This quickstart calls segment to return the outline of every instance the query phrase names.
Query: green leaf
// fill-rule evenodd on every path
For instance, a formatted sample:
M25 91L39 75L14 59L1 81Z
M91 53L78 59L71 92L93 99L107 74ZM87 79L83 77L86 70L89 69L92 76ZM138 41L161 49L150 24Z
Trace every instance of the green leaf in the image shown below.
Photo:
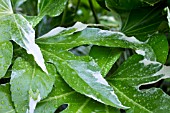
M68 0L39 0L38 2L39 16L42 17L46 15L53 16L51 17L57 16L63 12L61 11L63 11Z
M9 42L0 42L0 78L4 77L8 69L11 64L13 53L13 48L12 44L8 41Z
M100 70L97 64L93 61L88 61L91 59L84 57L79 57L73 56L73 54L65 52L64 53L56 54L56 50L53 50L53 52L49 52L47 48L44 46L46 48L43 48L41 49L43 53L45 56L46 61L53 63L57 68L58 71L64 79L72 88L78 92L96 100L107 105L110 105L118 108L122 108L126 109L126 107L122 105L121 104L116 95L114 95L114 91L113 90L108 84L105 79L104 79L100 73ZM100 88L102 90L97 90ZM108 99L108 95L110 95L109 97ZM81 64L81 68L80 66ZM70 75L71 73L71 77Z
M147 62L142 58L144 57L137 55L135 55L131 57L125 62L124 62L122 66L120 66L118 70L109 78L108 79L109 82L114 89L116 94L117 94L121 101L123 103L127 106L129 106L132 108L128 111L134 113L138 112L151 113L159 112L160 113L168 112L170 105L166 103L169 103L170 101L170 97L164 93L161 89L157 88L153 88L141 90L139 90L139 87L142 85L151 84L157 81L158 81L164 77L164 75L160 73L159 72L162 67L162 65L158 63L152 62ZM155 104L150 104L153 103Z
M12 71L11 79L10 81L11 87L12 99L13 101L17 112L27 112L25 111L33 112L36 106L37 102L41 101L40 100L45 98L51 92L53 85L55 81L55 69L53 65L51 64L47 64L47 66L49 73L48 75L41 70L32 59L32 56L30 59L26 58L26 59L21 58L17 58L17 59L14 64Z
M28 54L32 54L33 55L35 60L40 67L41 67L43 71L47 73L46 66L45 66L43 57L41 52L38 46L38 45L35 44L35 32L34 30L29 23L22 15L18 14L13 14L11 5L10 0L1 0L0 3L1 4L0 7L0 42L7 40L12 40L22 47L22 48L26 49Z
M122 52L122 50L117 48L112 48L97 46L93 46L90 52L90 56L95 59L96 63L98 64L101 69L101 73L103 76L107 76L106 75L109 71L113 65L117 60L120 56Z
M100 113L119 113L121 112L117 109L110 106L107 106L89 98L76 92L66 84L59 74L56 78L56 81L52 91L47 98L46 98L38 103L36 110L35 108L35 113L43 113L41 112L48 113L54 113L57 108L61 105L66 104L68 104L68 107L61 113L93 113L91 112Z
M148 72L149 74L153 74L157 72L160 68L161 64L155 61L157 60L156 56L161 54L159 53L154 54L154 49L152 49L152 45L154 47L155 44L150 44L150 45L146 42L142 42L133 37L128 37L123 34L119 32L115 32L97 29L98 28L88 28L81 31L75 33L76 28L72 29L61 30L61 32L52 33L48 33L43 36L37 40L38 43L45 57L45 60L49 62L54 63L57 68L58 71L66 82L75 90L80 93L99 101L105 103L106 105L110 105L118 108L122 108L118 105L119 101L117 100L115 103L114 99L116 95L112 97L111 101L106 95L108 94L108 89L112 90L100 73L100 70L96 63L92 60L83 59L82 57L78 57L73 55L73 54L66 52L67 51L75 47L82 46L80 45L92 44L100 46L113 47L130 48L135 50L137 54L143 55L144 56L143 63L148 64L152 63L157 65L159 67L149 70ZM164 73L168 68L164 66L163 65L164 68L160 70L161 71L156 74L160 75L164 74L164 76L162 77L156 76L151 79L147 80L146 83L152 81L153 83L158 81L159 80L164 78L168 78L170 76L166 76L170 73ZM167 54L167 50L166 46L161 46L164 48L160 48L166 53L163 54ZM96 80L94 74L98 76ZM138 71L139 68L136 68L135 71ZM101 81L97 82L96 82L97 79ZM127 74L128 70L124 72ZM100 86L100 90L98 92L97 88L98 90ZM148 70L148 67L144 68ZM165 39L165 43L168 43L166 41ZM56 28L54 29L58 29L60 28ZM125 67L129 67L131 66L127 66ZM163 70L163 74L162 72L161 70ZM158 37L160 36L159 34ZM164 36L163 39L165 38Z
M10 0L1 0L0 3L1 4L0 7L0 13L1 15L0 16L8 15L9 14L13 14L13 12Z
M147 42L152 48L156 56L157 61L163 64L165 63L167 59L168 53L169 48L167 38L165 35L161 34L153 34L155 35L151 35L149 38L148 42Z
M55 34L51 34L51 35L47 33L49 35L45 35L37 40L38 45L43 48L45 46L49 51L53 52L52 49L49 48L55 48L56 51L63 51L71 49L74 47L75 47L87 44L92 44L100 46L112 47L131 48L131 49L144 51L146 52L145 55L146 58L151 60L155 60L155 55L151 47L147 44L138 40L134 37L128 37L123 34L123 33L97 29L98 28L88 28L80 32L75 33L71 35L68 35L71 34L69 30L69 34L66 31Z
M10 89L9 84L3 84L5 85L0 85L0 112L3 113L15 113L15 110L13 106L10 93Z
M114 8L111 9L114 11L115 13L115 11L120 15L122 23L122 26L121 31L124 33L128 36L134 36L138 39L144 41L145 41L149 38L147 36L152 34L158 31L162 32L166 32L167 30L167 25L166 20L167 22L166 16L162 14L163 8L164 10L165 5L161 2L162 3L157 4L153 7L149 7L139 8L128 10L117 10ZM106 0L106 2L108 5L109 6L111 4L110 1L114 2L114 0ZM121 1L124 2L128 2L126 1ZM160 0L155 0L158 1ZM144 2L146 2L145 0ZM126 3L125 5L127 5ZM107 2L108 1L110 2ZM148 2L149 4L149 1Z
M162 5L162 4L151 7L149 7L136 9L128 11L118 11L119 15L120 14L122 21L122 27L121 31L127 35L128 36L134 36L138 39L144 41L148 39L147 35L152 34L160 30L164 30L162 29L160 29L161 23L162 25L165 20L166 22L166 18L163 14L162 16L162 10L165 8ZM163 25L166 26L166 25L167 24ZM166 32L166 29L165 30Z
M75 23L75 25L71 27L67 28L61 27L57 27L53 29L47 33L40 37L39 36L40 41L41 39L45 39L46 41L46 38L53 37L59 35L60 36L61 35L65 36L66 35L70 35L76 32L82 31L83 30L87 28L87 25L80 22L76 22L78 23Z

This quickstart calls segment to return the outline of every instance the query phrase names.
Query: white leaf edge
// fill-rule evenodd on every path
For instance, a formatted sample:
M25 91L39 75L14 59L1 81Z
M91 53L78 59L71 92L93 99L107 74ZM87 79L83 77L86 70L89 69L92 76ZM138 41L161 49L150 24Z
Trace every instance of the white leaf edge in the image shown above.
M74 29L74 28L77 30L69 34L73 34L73 33L81 31L85 29L85 27L86 29L88 25L84 24L80 22L76 22L74 26L66 28L62 27L58 27L53 29L46 34L40 37L39 36L39 40L41 38L46 38L51 37L57 35L61 32L65 30L67 30Z
M35 60L38 65L39 66L40 66L43 71L48 74L48 72L45 65L43 56L39 47L35 42L35 32L34 30L27 20L21 15L16 15L19 16L20 19L26 22L26 25L24 26L27 26L29 30L25 31L23 27L22 29L22 26L19 25L15 17L15 14L13 12L11 2L10 0L2 0L1 2L5 5L4 7L1 3L0 6L1 7L3 7L7 9L5 10L0 12L0 16L2 14L13 14L10 16L13 16L15 21L18 28L21 32L23 36L22 38L23 42L22 43L18 43L18 41L14 38L12 36L12 40L22 47L22 48L26 49L26 50L28 54L32 54L33 55Z
M167 17L169 28L170 26L170 12L169 7L167 7L163 10L167 11Z
M102 86L106 86L107 87L111 87L110 91L109 89L109 94L107 95L111 95L109 97L111 98L112 97L113 100L113 97L116 102L114 103L113 101L109 101L112 102L115 106L116 107L123 109L128 109L131 107L124 106L120 101L114 91L114 90L108 83L104 78L101 73L100 70L97 70L93 71L87 68L87 65L86 68L79 66L75 68L77 69L75 70L80 71L77 73L81 73L81 68L85 69L88 74L92 76L91 79L94 79L94 83L92 84L100 84L102 85L100 88L104 88ZM83 93L84 95L97 101L103 103L107 105L111 105L109 104L108 104L102 100L97 96L94 94L92 94L88 92L89 93L85 92L87 93ZM90 63L91 66L97 67L98 65L93 59ZM86 76L81 76L81 79L86 80ZM99 89L94 88L94 90L98 90ZM101 93L100 90L98 93L102 94ZM88 84L89 84L89 82L85 82ZM88 85L91 87L94 87L90 85ZM92 83L91 81L90 83Z
M19 43L17 43L17 41L15 41L16 40L12 38L13 42L14 41L22 47L22 48L26 49L26 50L28 54L32 54L34 57L34 59L38 65L39 66L40 66L43 71L47 74L48 74L48 71L47 70L44 61L45 63L43 56L39 47L35 42L35 32L31 25L29 23L23 16L19 15L19 17L27 22L26 26L30 29L26 31L16 22L16 23L18 27L22 32L23 36L22 39L23 37L23 41L24 45L23 45Z
M29 103L29 109L27 109L26 113L34 113L34 111L38 102L41 100L40 93L37 98L37 100L35 100L31 97L30 96Z

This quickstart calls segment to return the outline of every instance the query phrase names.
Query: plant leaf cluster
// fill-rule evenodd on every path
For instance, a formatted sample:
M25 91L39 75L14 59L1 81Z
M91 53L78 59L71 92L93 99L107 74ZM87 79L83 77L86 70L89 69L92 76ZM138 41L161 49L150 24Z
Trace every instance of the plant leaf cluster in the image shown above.
M165 34L169 34L168 22L169 24L169 11L166 1L154 0L131 0L127 1L107 0L97 0L95 7L93 2L89 0L95 22L99 21L95 13L93 8L99 9L104 7L103 12L110 10L117 20L111 19L118 22L120 29L109 26L110 21L100 24L84 24L80 22L76 22L72 27L61 27L57 26L45 33L40 33L44 24L48 23L46 19L50 18L50 22L56 19L62 18L62 24L67 21L66 16L68 10L74 2L70 0L39 0L35 1L31 0L0 0L0 70L0 113L10 112L15 113L51 113L55 112L72 113L121 113L121 109L127 112L134 113L140 112L143 113L164 113L169 111L170 107L170 96L160 88L152 87L145 89L141 89L142 86L158 83L159 81L170 78L170 67L166 65L169 48L167 36ZM25 15L26 8L19 13L18 9L32 2L32 7L37 7L33 15ZM80 47L86 47L90 47L89 52L80 56L74 53ZM127 50L131 51L133 55L120 62L122 56ZM77 10L78 5L75 10L80 14L82 10ZM86 7L89 2L82 2ZM66 106L63 110L58 110L64 106ZM77 16L74 15L72 19ZM97 2L102 6L100 7ZM77 3L81 2L77 0ZM99 28L103 27L107 29ZM165 8L167 12L163 9Z

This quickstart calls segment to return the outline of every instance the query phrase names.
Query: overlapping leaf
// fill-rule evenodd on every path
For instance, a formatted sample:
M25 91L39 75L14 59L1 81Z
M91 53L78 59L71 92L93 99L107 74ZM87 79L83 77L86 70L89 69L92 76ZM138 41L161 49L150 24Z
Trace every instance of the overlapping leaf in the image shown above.
M12 57L13 53L13 48L11 43L9 42L0 42L0 77L1 79L4 75L5 76L6 73L8 69L11 64Z
M30 59L26 58L27 59L21 58L17 58L17 59L14 64L12 71L11 80L10 80L12 96L12 99L14 103L16 111L21 113L22 112L28 112L33 113L37 103L42 99L46 97L51 92L53 85L55 81L55 69L53 65L51 64L47 64L47 66L49 73L48 75L41 70L32 59L32 56Z
M35 32L34 30L29 23L22 15L18 14L13 14L12 8L11 5L11 1L9 0L1 0L0 3L0 38L0 42L7 40L12 40L14 41L23 48L26 49L28 54L32 54L33 55L35 60L40 67L41 67L43 71L47 73L46 66L45 66L43 57L39 48L35 43Z
M108 84L101 76L99 73L100 69L96 69L97 65L91 61L84 61L81 57L77 57L69 53L65 52L73 48L81 45L92 44L100 46L130 48L135 50L137 54L144 55L144 60L146 64L155 63L156 67L151 66L148 72L145 70L148 70L148 67L146 67L141 63L136 63L135 66L139 66L143 65L144 69L141 66L141 71L137 71L139 68L129 68L133 71L135 70L139 75L143 72L145 76L151 75L157 72L161 67L160 63L155 61L157 57L162 53L165 57L168 51L167 46L167 41L165 37L161 35L153 35L151 39L147 43L139 41L133 37L127 37L123 34L118 32L114 32L92 28L88 28L76 33L72 34L76 29L72 29L66 30L58 33L54 33L46 35L39 39L37 41L44 55L46 60L55 64L59 73L60 73L63 78L74 90L105 104L120 108L116 101L110 101L115 99L105 98L105 93L107 96L107 90L110 89L109 87L105 88ZM145 79L141 78L143 79L139 82L145 81L143 83L151 82L155 82L163 78L161 74L159 74L156 76ZM155 51L155 47L156 43L161 40L162 41L161 45L165 45L159 48L164 52L161 53ZM162 59L158 58L157 60L161 62L165 61L166 57ZM94 80L94 74L98 78ZM125 85L120 82L119 80L119 85ZM94 90L99 88L100 86L100 91ZM113 87L117 90L113 83ZM123 72L127 73L127 70ZM111 102L115 104L111 104ZM150 96L152 95L147 94Z
M56 34L52 34L52 36L46 37L41 38L37 40L38 45L43 48L43 46L45 46L47 51L47 48L49 52L53 50L52 48L56 48L54 49L59 52L71 49L78 46L88 44L92 44L101 46L112 47L131 48L131 49L144 51L146 52L145 57L148 59L155 60L155 55L151 47L147 44L138 40L134 37L128 37L123 34L119 32L113 32L105 30L101 30L96 28L88 28L80 32L76 33L72 35L69 35L71 30L70 28L68 33L65 31ZM75 29L72 30L75 31Z
M155 35L150 35L149 39L147 43L151 46L156 56L157 61L163 64L165 63L168 55L168 50L169 52L167 37L165 35L161 34L153 34Z
M109 71L113 65L117 60L120 56L122 52L122 50L117 48L111 48L96 46L92 47L92 48L90 52L90 56L95 59L96 63L98 64L101 69L101 74L104 76L106 76Z
M116 10L120 16L122 21L122 27L121 31L127 35L128 36L134 36L139 39L143 41L147 40L149 38L147 37L149 34L153 34L153 33L158 31L163 32L167 31L167 29L166 16L162 14L162 12L164 8L165 7L163 3L159 3L161 4L158 4L153 7L148 7L140 8L129 10ZM113 10L115 10L116 9L109 6L111 6L110 2L106 2L107 6ZM110 0L105 0L108 1L112 1Z
M53 52L52 53L47 50L44 48L42 48L42 51L45 56L45 59L50 62L55 64L59 73L60 73L66 82L75 90L80 93L106 104L106 105L110 105L119 108L125 108L118 99L116 95L114 95L114 91L113 90L108 84L104 78L103 79L101 73L100 75L100 70L97 64L92 60L87 57L80 57L73 56L73 54L65 52L58 54L54 54L58 51L53 50ZM109 97L108 99L108 95L110 95ZM100 90L97 89L101 88L100 89Z
M97 102L76 92L66 84L59 74L56 78L56 81L54 87L52 91L47 98L41 101L37 106L35 113L43 113L41 112L49 113L53 113L59 106L64 104L68 104L68 107L63 111L61 112L66 113L93 113L91 112L100 113L120 113L120 111L118 109L108 106L105 105Z
M169 103L170 101L170 97L166 94L160 89L156 88L147 89L143 90L139 90L140 85L145 84L150 84L155 82L161 79L164 75L163 74L165 73L159 73L155 74L158 70L162 69L162 68L161 64L154 62L150 62L143 60L143 57L138 55L135 55L130 58L121 66L119 68L109 79L109 82L114 89L119 98L120 98L121 102L127 106L130 106L131 108L128 112L136 113L136 112L153 113L157 112L162 113L169 111L170 105L166 103ZM166 70L167 73L170 70Z
M3 84L5 85L0 85L0 112L3 113L15 113L15 110L12 103L10 92L10 88L9 84Z

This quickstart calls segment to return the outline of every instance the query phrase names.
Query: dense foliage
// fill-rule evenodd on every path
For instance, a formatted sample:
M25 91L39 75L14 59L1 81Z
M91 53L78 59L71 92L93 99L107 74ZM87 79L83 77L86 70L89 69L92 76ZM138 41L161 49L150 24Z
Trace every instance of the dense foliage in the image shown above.
M56 112L71 113L136 113L167 113L170 108L170 79L170 61L169 48L170 36L169 32L170 22L170 12L168 6L170 2L166 0L76 0L0 0L0 113L52 113Z

